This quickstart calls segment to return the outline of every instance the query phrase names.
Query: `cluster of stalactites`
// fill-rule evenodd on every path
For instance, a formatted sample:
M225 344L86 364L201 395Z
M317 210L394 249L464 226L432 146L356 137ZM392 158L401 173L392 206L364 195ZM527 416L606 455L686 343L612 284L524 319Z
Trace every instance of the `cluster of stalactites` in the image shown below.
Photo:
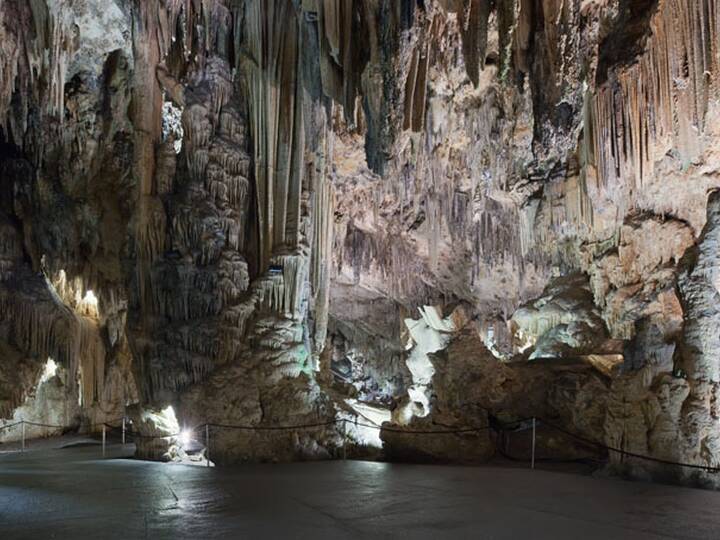
M365 274L370 278L374 275L381 278L389 296L403 302L414 303L417 298L430 298L430 292L424 278L427 274L423 261L418 257L414 246L406 236L397 233L375 234L357 227L354 223L350 223L344 236L339 235L334 245L338 253L338 270L342 271L346 264L351 270L356 283L362 283Z
M27 297L14 294L4 289L0 291L0 310L5 320L9 323L12 340L23 350L42 359L52 357L68 368L69 373L79 375L82 405L92 405L102 394L105 371L106 350L96 319L75 313L69 308L51 298L30 301ZM76 388L76 380L74 376L70 378L70 388Z
M22 145L22 138L27 129L28 112L33 105L38 106L41 113L57 117L63 120L65 79L69 60L76 47L73 22L70 17L67 3L63 1L48 3L44 1L20 2L9 2L0 3L0 125L6 133L10 133L18 145ZM9 114L12 99L17 99L19 104L18 114Z
M304 185L305 126L300 64L300 29L296 6L290 1L269 2L250 1L233 6L234 35L239 38L234 57L240 65L238 81L232 81L233 65L220 46L223 30L198 55L185 57L187 83L181 91L173 77L172 61L177 61L177 48L197 47L193 39L176 46L166 39L178 9L189 19L201 13L202 24L184 32L196 31L196 38L206 35L199 28L221 15L220 27L229 22L222 9L214 12L210 2L197 2L192 9L180 3L165 4L166 13L147 12L151 26L145 26L134 46L142 53L136 67L137 95L171 100L182 109L183 144L180 158L186 160L188 176L185 188L187 199L181 199L170 177L159 183L151 175L154 156L138 150L136 157L141 196L150 212L137 212L138 291L143 311L173 322L151 329L153 318L146 320L142 333L134 338L134 353L140 359L144 394L153 400L166 391L175 392L203 380L219 365L237 359L242 352L247 328L259 311L269 310L276 316L298 319L305 313L309 297L310 263L309 242L325 253L331 240L332 208L331 188L323 177L312 188ZM258 279L250 284L248 267L242 255L251 231L256 233ZM250 164L254 164L255 227L248 223L249 204L252 199ZM144 102L149 116L135 115L136 128L151 118L157 106ZM314 217L303 213L309 192L313 193ZM174 196L169 219L159 200ZM165 94L158 93L157 81L150 75L157 65ZM319 262L316 279L319 284L328 281ZM308 223L318 226L317 236L301 229ZM147 54L159 34L155 55ZM244 150L251 148L253 160ZM156 208L158 219L151 223Z
M143 395L148 399L161 399L167 393L174 393L206 379L214 368L237 358L241 351L247 322L254 311L256 300L248 290L250 283L248 265L243 255L251 193L246 123L232 97L228 62L215 56L207 58L202 72L193 74L194 83L187 87L182 115L183 139L181 158L186 160L188 173L163 183L169 187L154 197L160 202L164 196L173 202L168 207L169 219L162 205L163 216L168 222L165 246L149 260L143 288L138 287L137 295L144 294L142 310L155 316L143 322L142 328L133 338L135 355L140 365ZM184 183L183 190L173 190L170 185L176 181ZM175 160L174 150L167 155Z
M475 86L479 85L480 72L485 66L488 37L488 28L492 7L492 2L488 0L440 0L440 5L449 12L456 13L460 23L460 30L462 42L462 51L468 76Z
M59 271L50 279L27 268L23 261L23 251L20 233L17 228L8 223L0 223L0 321L7 326L6 339L23 354L44 361L50 356L65 367L70 374L69 388L74 391L79 378L82 403L89 405L93 403L102 395L105 372L106 349L99 328L98 299L79 277L68 277L64 271Z
M135 128L135 151L133 172L138 184L139 196L136 218L137 281L143 309L151 304L153 293L150 275L152 264L165 249L167 218L159 196L169 189L172 179L164 177L174 173L174 162L168 175L155 174L168 159L167 152L155 154L155 149L162 137L162 120L163 102L167 94L184 105L184 96L165 63L178 60L169 56L175 44L179 44L181 60L187 64L195 63L199 72L203 74L209 54L219 51L226 57L230 46L229 39L233 17L223 3L213 0L194 2L178 0L150 0L137 3L134 18L133 50L135 65L133 105L130 116ZM220 112L229 97L231 83L215 88L211 110L186 110L183 116L183 127L189 140L198 147L186 152L189 170L197 177L201 176L208 164L206 144L212 131L220 122ZM192 122L194 113L212 117L210 121Z
M609 189L623 181L632 180L637 188L654 181L654 162L671 149L678 149L684 164L689 164L697 157L709 102L717 97L720 27L720 2L716 0L666 0L653 17L646 50L636 63L615 73L614 78L591 97L590 145L598 171L598 178L602 188Z
M300 245L303 249L291 254L272 256L270 274L259 281L257 286L261 296L261 305L268 309L293 317L298 318L301 314L302 303L305 298L305 288L308 277L309 255L307 247Z
M245 42L248 50L242 64L249 110L249 120L253 150L259 238L259 264L261 271L267 270L271 258L278 249L297 247L300 237L300 205L305 151L303 109L303 95L300 77L300 55L301 37L297 12L289 0L268 3L258 0L247 0L245 12Z
M22 239L17 229L9 221L0 222L0 282L10 277L14 266L18 260L22 259L23 253L23 248Z
M326 0L305 0L302 5L306 13L317 18L321 82L324 93L342 105L348 122L352 125L356 125L356 105L360 90L360 79L365 45L359 41L358 15L359 5L352 0L348 2L337 2Z

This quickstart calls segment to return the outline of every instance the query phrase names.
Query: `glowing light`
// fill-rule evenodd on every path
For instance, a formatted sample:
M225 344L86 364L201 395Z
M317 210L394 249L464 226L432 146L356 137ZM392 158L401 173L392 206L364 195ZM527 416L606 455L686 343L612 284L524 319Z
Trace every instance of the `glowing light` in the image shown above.
M167 406L166 408L160 411L157 410L147 409L143 411L142 416L143 421L155 425L159 432L166 434L165 436L176 436L180 431L180 427L176 417L175 412L172 406Z
M159 422L157 422L160 427L165 431L171 433L176 433L180 431L179 424L173 407L168 405L161 413L158 418Z
M97 298L92 290L87 290L85 296L83 300L83 303L96 307L98 303L98 299Z
M56 375L57 369L57 365L55 361L50 357L48 357L43 373L40 380L40 384L44 383Z
M391 412L385 408L360 402L355 399L346 399L345 403L349 405L357 413L357 417L359 424L354 423L355 418L347 413L338 415L341 418L349 420L345 426L348 435L358 444L364 446L378 448L382 448L383 444L380 435L380 430L376 428L391 420Z
M178 440L181 446L185 446L189 445L192 440L192 431L186 429L181 431Z
M77 312L87 316L94 317L98 317L98 299L92 290L88 289L85 294L81 301L78 302L77 308ZM79 291L78 296L79 298Z

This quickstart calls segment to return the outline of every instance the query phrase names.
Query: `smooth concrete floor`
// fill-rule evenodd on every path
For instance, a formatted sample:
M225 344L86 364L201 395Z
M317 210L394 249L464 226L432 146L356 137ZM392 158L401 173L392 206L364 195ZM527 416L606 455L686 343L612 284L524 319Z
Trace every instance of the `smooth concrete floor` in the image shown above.
M208 468L121 459L123 449L113 445L104 460L97 445L0 455L0 539L92 538L101 539L309 538L314 540L351 538L600 539L720 539L720 493L644 483L601 479L573 474L513 468L404 465L346 461Z

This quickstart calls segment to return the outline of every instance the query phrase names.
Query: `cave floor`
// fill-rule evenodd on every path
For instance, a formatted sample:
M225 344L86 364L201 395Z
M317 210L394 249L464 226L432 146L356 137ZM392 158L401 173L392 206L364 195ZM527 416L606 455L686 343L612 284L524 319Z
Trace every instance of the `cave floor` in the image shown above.
M475 538L580 539L720 538L720 493L637 482L591 478L583 475L513 468L405 465L354 461L253 465L224 468L209 468L122 459L132 452L132 447L109 446L107 459L102 459L98 445L53 449L47 445L30 453L0 455L0 537L4 540L26 538L170 539L189 538Z

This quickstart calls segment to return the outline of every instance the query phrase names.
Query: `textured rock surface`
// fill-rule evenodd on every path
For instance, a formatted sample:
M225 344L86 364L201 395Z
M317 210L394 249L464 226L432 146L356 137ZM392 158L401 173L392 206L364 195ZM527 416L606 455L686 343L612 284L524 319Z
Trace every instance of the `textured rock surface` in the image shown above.
M138 425L147 412L173 406L181 424L289 425L358 418L371 409L401 431L540 415L577 434L629 451L706 465L720 465L716 403L718 383L717 195L709 195L720 183L720 107L718 103L720 4L717 0L432 0L197 0L82 0L4 1L0 8L0 414L9 420L34 391L48 356L64 369L67 403L78 403L77 424L114 419L132 404ZM342 430L331 426L285 432L216 430L218 462L337 456ZM383 431L388 456L483 460L493 451L489 437L432 436L424 447L411 434ZM635 475L659 470L610 452L612 466ZM566 441L542 432L547 450L580 454ZM673 469L672 474L685 482L702 479ZM148 448L144 455L160 457L164 448Z

